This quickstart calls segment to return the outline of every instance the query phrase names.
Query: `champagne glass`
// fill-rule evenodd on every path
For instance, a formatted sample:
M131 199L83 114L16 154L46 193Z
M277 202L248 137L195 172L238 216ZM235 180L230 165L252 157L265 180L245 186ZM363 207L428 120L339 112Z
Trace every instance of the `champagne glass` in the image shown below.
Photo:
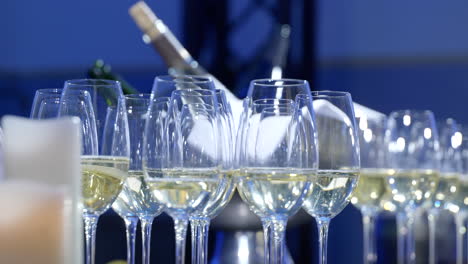
M387 195L391 195L386 178L391 172L387 163L387 147L385 143L386 117L381 118L374 120L368 119L365 114L355 118L358 125L358 131L360 146L360 155L361 167L359 183L354 192L351 203L361 211L363 227L364 253L364 263L370 264L377 263L377 248L375 236L375 224L376 218L381 210L381 203Z
M252 81L249 90L244 106L244 111L237 137L241 141L237 146L239 165L238 190L241 197L249 206L252 211L262 219L264 232L270 236L266 241L265 250L270 243L271 249L267 257L271 263L283 263L284 234L288 217L296 213L301 207L304 200L308 193L312 178L316 173L318 161L315 128L310 91L307 81L302 80L284 79L277 80L264 79ZM305 100L301 106L294 101L299 94L305 94Z
M214 90L215 88L214 84L211 78L199 76L175 76L166 75L154 77L155 78L151 94L151 98L170 97L175 90L192 89L199 89ZM185 246L186 232L189 219L187 214L174 213L174 211L169 209L165 211L174 219L174 227L176 235L176 263L181 264L185 262ZM168 113L165 105L163 104L154 104L155 108L153 111L163 111L163 113ZM166 119L164 118L154 114L154 118ZM153 128L158 130L159 128Z
M220 90L216 90L215 92L218 103L217 109L218 131L218 148L220 156L220 182L215 194L213 193L205 206L198 209L190 214L190 221L192 229L192 254L197 254L191 258L196 259L196 263L207 263L208 249L208 232L210 221L220 213L231 199L235 191L235 183L234 176L236 172L233 161L233 120L230 106L225 97L224 91Z
M191 213L205 206L217 189L222 179L219 166L218 147L218 129L215 111L216 99L214 91L206 90L188 90L175 90L169 104L150 104L149 120L145 132L146 137L144 160L144 169L150 186L156 198L166 206L166 212L175 219L188 219ZM176 251L176 261L183 261L183 255L178 255ZM176 231L176 242L180 243L185 237L178 237Z
M128 174L130 152L128 123L125 102L119 82L104 80L83 79L66 81L62 95L59 111L59 116L77 116L81 118L82 132L82 155L81 159L82 173L82 184L83 216L85 224L86 250L86 264L94 263L95 255L95 238L98 219L101 214L108 210L121 191Z
M389 164L394 171L394 173L386 179L393 193L393 200L397 202L398 254L398 263L415 263L416 257L415 251L414 228L414 217L416 210L420 208L426 201L431 201L431 197L435 191L439 180L438 172L440 164L438 132L436 126L433 113L429 111L402 110L393 112L390 115L387 124L387 130L386 134L388 145Z
M222 104L218 103L218 98L215 91L211 90L194 89L173 90L171 98L171 113L173 117L169 119L167 131L174 131L174 128L180 125L180 133L183 137L184 144L176 151L181 151L188 154L202 151L201 159L206 155L214 160L209 161L217 168L217 171L210 169L202 169L202 172L207 174L211 178L218 181L217 189L211 189L206 201L187 213L190 219L192 232L192 263L207 263L207 239L210 217L216 215L227 203L230 199L232 195L234 185L230 173L226 173L230 167L229 160L229 153L227 148L228 140L228 127L223 126L223 119L220 112ZM205 129L209 131L210 127L207 127L207 122L202 122L204 118L200 118L199 113L209 116L214 124L215 133L211 140L217 140L211 144L211 149L196 142L195 139L205 133ZM198 164L194 164L190 165L191 160L187 166L197 168ZM194 158L193 157L182 157L183 160Z
M241 150L245 152L248 147L244 147L247 139L256 136L248 133L255 133L258 120L258 118L250 118L254 115L260 115L263 109L269 107L294 108L294 101L291 99L258 99L253 102L248 97L243 100L244 110L241 115L239 125L240 126L237 134L236 147L237 151L235 152L236 158L236 163L240 163L241 154ZM270 218L259 210L257 210L255 206L249 206L251 211L253 211L261 220L264 238L264 264L269 263L270 247ZM239 191L240 197L243 193ZM245 153L242 157L246 157ZM243 149L240 149L242 145Z
M440 210L448 210L456 215L460 208L454 203L457 196L460 183L460 174L462 164L460 146L462 142L462 136L456 123L453 119L450 118L438 123L439 134L440 152L441 161L439 182L435 192L432 196L431 206L428 210L429 236L429 263L433 264L437 263L436 232L438 218ZM461 246L457 245L457 254L460 252Z
M112 206L113 210L119 214L125 221L127 237L127 262L133 264L135 256L135 244L136 228L139 218L142 225L143 263L148 264L150 263L151 226L154 218L160 214L164 208L153 195L144 178L142 159L144 130L147 118L147 113L150 100L150 94L134 94L125 96L125 100L130 134L130 157L129 174L126 180L122 191L115 201Z
M40 108L42 103L47 100L49 105L48 106L52 105L53 104L53 100L56 99L60 100L62 89L53 88L50 88L46 89L40 89L36 90L31 109L30 118L33 119L40 119L50 117L48 116L42 116L42 118L38 118ZM54 117L56 117L57 113L56 111Z
M323 91L314 91L312 94L316 118L319 149L319 154L320 158L317 177L313 184L312 189L310 194L304 203L304 209L316 219L320 236L319 239L320 248L319 253L320 262L323 264L327 263L327 245L329 224L332 218L338 214L347 206L358 181L360 165L358 133L355 122L355 118L351 95L345 92Z

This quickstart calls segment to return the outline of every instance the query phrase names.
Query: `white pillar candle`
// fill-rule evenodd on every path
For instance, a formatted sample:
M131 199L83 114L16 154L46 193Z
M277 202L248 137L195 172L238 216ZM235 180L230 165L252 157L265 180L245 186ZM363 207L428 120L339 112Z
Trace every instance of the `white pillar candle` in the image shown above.
M76 118L70 118L43 120L32 120L10 116L2 118L2 124L4 132L4 154L5 180L0 183L0 252L0 263L71 264L82 264L82 244L81 211L79 207L81 174L80 169L80 121Z

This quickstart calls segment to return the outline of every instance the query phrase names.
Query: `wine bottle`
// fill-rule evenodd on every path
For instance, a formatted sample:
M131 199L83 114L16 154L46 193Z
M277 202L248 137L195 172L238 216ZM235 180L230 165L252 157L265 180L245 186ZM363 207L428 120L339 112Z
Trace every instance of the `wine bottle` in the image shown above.
M215 83L216 88L225 90L227 99L231 104L234 120L237 122L242 111L242 101L239 99L216 78L210 74L194 59L173 34L160 18L158 18L145 2L139 1L130 7L129 12L137 25L144 34L143 39L146 44L151 44L156 51L158 52L169 69L169 74L207 75L211 77ZM354 102L356 113L358 116L366 115L368 119L379 119L386 115L371 109L363 106ZM282 34L282 39L279 46L275 50L279 51L283 54L288 45L290 28L287 26L281 26ZM282 68L285 59L283 55L274 59L275 64L272 70L272 78L278 76L278 70Z
M158 52L169 69L169 74L174 75L180 74L193 75L201 75L210 76L214 81L216 88L225 90L227 99L230 103L236 121L242 110L242 102L214 76L210 74L194 59L173 34L170 29L166 26L162 20L158 18L145 2L139 1L128 10L137 25L144 34L143 39L146 44L151 44L156 51Z
M103 60L99 59L94 64L88 71L88 75L90 78L97 79L102 79L119 81L121 84L122 89L124 94L133 94L140 93L135 88L122 78L111 71L111 66L107 64L105 64Z

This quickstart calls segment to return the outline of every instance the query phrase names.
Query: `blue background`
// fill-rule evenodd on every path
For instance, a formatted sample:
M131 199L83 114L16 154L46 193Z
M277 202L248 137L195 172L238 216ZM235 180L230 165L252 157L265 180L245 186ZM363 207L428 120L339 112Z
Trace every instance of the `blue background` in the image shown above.
M468 1L459 0L443 1L436 0L390 1L360 0L316 0L316 41L317 66L313 89L343 90L351 92L355 101L385 113L404 108L433 110L438 118L453 117L462 123L468 124L468 34L466 28L468 24ZM125 0L115 1L107 0L93 1L89 0L73 1L46 0L42 1L2 0L0 8L0 116L7 114L28 115L35 89L62 86L64 80L83 77L96 59L101 58L112 65L115 70L142 91L150 91L154 76L165 73L165 67L160 57L141 40L141 34L128 14L128 7L136 1ZM330 237L330 263L359 263L362 256L360 247L361 233L359 212L349 207L333 221ZM262 39L266 38L271 19L261 11L246 21L244 27L234 33L228 44L236 51L240 60L248 60ZM182 20L183 0L161 1L150 0L148 3L183 43ZM229 1L230 16L234 17L246 7L250 0ZM162 224L155 227L155 238L160 239L170 227L169 220L163 217ZM124 243L117 246L100 242L101 249L108 247L108 252L115 251L115 256L124 256ZM379 229L387 244L393 242L389 235L392 231L391 222L388 228ZM97 242L106 240L106 233L115 232L110 225L108 231L103 223ZM291 56L300 60L301 55L294 43L291 47ZM115 216L105 215L102 222L111 221ZM379 223L383 225L392 220L387 219ZM291 6L297 4L297 0L291 0ZM310 228L311 236L317 234ZM124 240L122 232L119 243Z

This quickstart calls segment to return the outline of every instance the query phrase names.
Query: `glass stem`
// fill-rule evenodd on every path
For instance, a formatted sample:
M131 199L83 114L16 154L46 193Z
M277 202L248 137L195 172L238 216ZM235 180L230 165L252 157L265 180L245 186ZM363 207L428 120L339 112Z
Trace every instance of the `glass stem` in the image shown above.
M142 240L142 263L145 264L150 264L150 260L151 242L151 237L152 223L154 219L154 217L143 217L139 220L141 220Z
M264 264L268 264L269 263L270 245L269 237L270 229L270 225L271 223L269 219L267 218L262 218L263 235L264 239Z
M400 212L397 214L398 242L398 264L414 264L416 256L415 251L414 224L414 212Z
M362 210L363 222L363 227L364 249L364 256L363 254L365 264L372 264L377 262L377 258L375 232L375 220L376 216L375 212L372 212L368 210Z
M428 213L428 217L429 237L429 264L436 264L437 262L436 237L436 227L439 214L438 209L431 209L426 213Z
M324 264L328 263L327 262L327 250L328 236L328 232L330 221L332 219L326 218L317 218L317 223L319 234L319 263Z
M190 220L192 233L192 264L196 263L197 264L208 264L208 234L210 222L210 218L197 218Z
M135 242L138 219L136 216L129 216L124 218L125 225L126 227L127 247L127 263L130 264L135 264Z
M271 249L269 258L271 263L279 264L284 262L284 248L285 236L287 221L287 217L283 217L279 216L281 217L276 217L272 218L270 224L271 232L271 237L269 238L270 242Z
M175 263L178 264L184 264L185 262L185 254L186 236L188 223L188 219L184 218L179 218L175 217L173 218L174 222L175 237L176 243L176 252L175 256L176 260Z
M464 252L464 247L463 243L465 232L466 232L464 224L465 220L465 216L462 214L455 214L454 217L455 217L456 229L456 263L459 264L463 264Z
M95 244L96 234L97 224L99 216L97 215L89 214L83 214L85 227L86 251L86 255L85 260L86 260L85 264L94 264L95 262Z

